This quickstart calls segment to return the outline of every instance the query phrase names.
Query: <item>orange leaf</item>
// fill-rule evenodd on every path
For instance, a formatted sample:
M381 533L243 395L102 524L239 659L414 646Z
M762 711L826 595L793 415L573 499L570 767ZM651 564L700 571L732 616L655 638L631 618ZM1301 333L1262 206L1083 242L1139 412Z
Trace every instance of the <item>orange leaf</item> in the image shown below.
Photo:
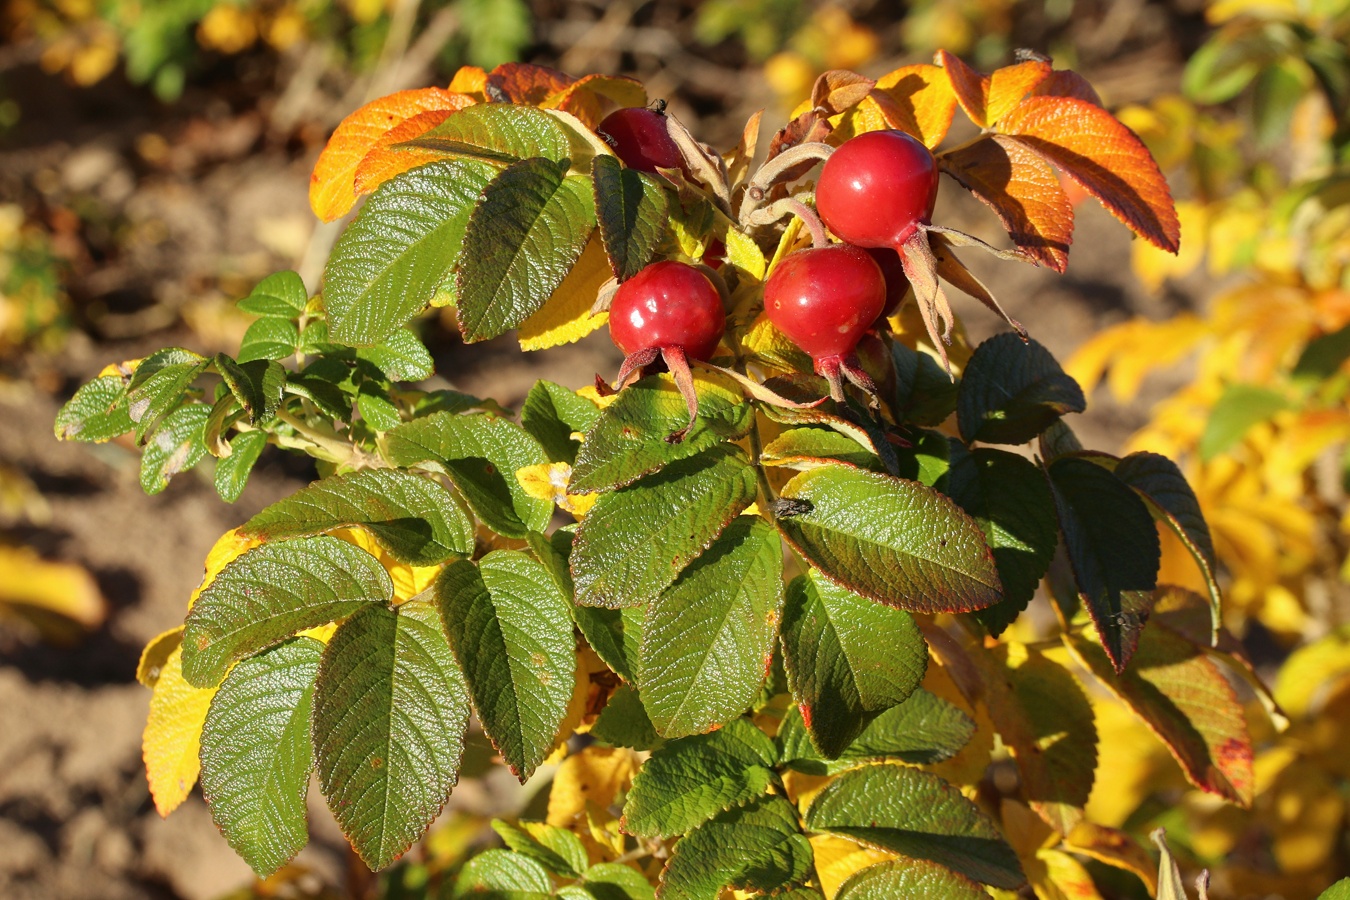
M948 72L935 65L919 64L899 68L881 77L870 96L879 101L891 125L919 138L930 149L935 148L947 134L953 118L957 101Z
M1034 96L1050 96L1074 98L1088 102L1098 106L1102 106L1101 98L1096 91L1084 77L1072 70L1055 70L1029 92Z
M945 50L938 50L935 56L935 61L947 74L957 101L963 110L974 123L982 127L986 126L985 115L985 100L988 87L988 79L967 65L958 57Z
M365 195L394 177L417 166L443 158L444 154L435 150L416 148L403 148L395 149L394 145L411 140L439 125L458 109L437 109L424 112L405 120L387 132L360 162L355 172L354 191L357 196ZM466 95L454 95L462 99L463 106L471 105L474 101Z
M574 83L577 79L559 71L546 67L523 63L506 63L495 68L487 75L485 90L491 100L498 102L505 102L537 106Z
M1086 101L1072 98L1030 96L999 122L999 131L1012 137L1064 171L1098 199L1114 215L1137 234L1162 249L1175 253L1179 247L1180 225L1168 186L1153 157L1135 134L1106 111Z
M987 123L996 123L1015 107L1051 75L1053 70L1049 62L1037 60L1031 60L1017 64L997 69L989 77L987 81L984 107Z
M346 214L355 203L354 181L357 168L365 156L389 130L405 120L428 110L459 109L457 95L439 88L429 88L400 91L368 103L349 115L340 123L317 160L311 179L309 193L311 208L322 221L331 222Z
M876 84L873 80L854 72L843 69L828 70L820 75L813 86L811 102L813 108L824 111L827 116L833 116L855 106L864 99Z
M447 89L452 92L461 93L472 95L481 102L486 102L486 91L487 73L479 66L462 66L457 71Z
M583 77L540 103L545 108L557 108L572 113L593 129L599 124L606 105L621 107L642 107L647 105L647 93L642 83L629 77L592 74Z
M1043 264L1061 273L1066 269L1074 224L1074 212L1054 172L1037 154L1006 137L995 135L938 157L941 167L994 211L1015 244Z

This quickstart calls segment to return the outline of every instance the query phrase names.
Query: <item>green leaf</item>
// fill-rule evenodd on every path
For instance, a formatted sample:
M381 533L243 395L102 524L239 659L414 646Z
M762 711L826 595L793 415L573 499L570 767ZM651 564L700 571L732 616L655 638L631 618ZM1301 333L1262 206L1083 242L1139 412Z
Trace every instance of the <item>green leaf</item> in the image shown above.
M320 480L273 504L241 526L240 533L271 541L314 535L339 527L360 526L366 529L399 561L420 566L433 565L455 556L471 556L475 539L475 526L448 491L430 477L389 469L371 469Z
M1317 900L1350 900L1350 878L1343 878L1335 883L1325 891L1318 896Z
M384 440L386 456L394 465L406 467L429 462L436 463L443 469L475 513L489 528L506 537L523 538L530 531L543 532L551 519L552 503L527 495L514 475L519 469L548 462L543 449L524 429L507 420L488 414L459 415L436 413L405 424L386 433Z
M475 565L464 560L448 565L436 582L436 594L455 655L463 669L480 723L510 768L523 784L552 749L575 686L576 655L568 602L542 565L519 551L501 550L487 554Z
M300 337L296 325L288 319L268 316L257 320L250 325L243 336L237 356L237 362L244 363L260 360L280 360L295 355L300 345Z
M662 740L654 728L637 691L628 685L620 685L610 697L607 703L598 716L589 733L596 740L613 746L628 747L637 750L651 750L661 745Z
M813 863L812 846L801 832L796 810L782 796L768 796L744 807L726 812L687 835L678 842L666 867L661 874L660 897L664 900L717 900L723 887L769 892L788 884L804 880Z
M595 403L562 386L549 381L540 380L536 382L527 395L522 407L521 424L542 446L551 461L572 463L576 458L580 442L570 436L574 433L585 433L593 427L601 414Z
M944 491L977 522L993 552L1004 593L1001 602L971 614L995 637L1001 634L1029 604L1054 555L1059 536L1054 501L1042 472L1025 458L994 448L980 448L970 451L955 443Z
M310 720L314 691L323 645L309 638L297 638L240 663L228 675L212 699L201 737L201 787L215 823L230 845L262 879L271 875L305 846L307 839L306 801L313 760L310 739Z
M297 318L303 312L308 301L308 293L300 276L293 271L282 271L266 277L256 285L248 296L238 301L237 306L241 312L264 317L277 317L288 320Z
M584 519L577 532L571 563L578 605L612 607L641 606L656 598L755 498L757 486L754 471L738 448L722 443L693 458L673 463L662 471L625 488L603 495Z
M1181 85L1186 95L1197 102L1208 104L1224 103L1239 94L1279 51L1262 28L1220 32L1196 50L1186 65Z
M500 849L491 849L478 853L464 865L456 877L451 897L479 900L545 900L552 895L552 882L546 869L535 860L522 854Z
M943 368L937 360L927 354L915 350L892 338L888 343L896 375L895 391L890 403L898 419L921 426L937 426L946 420L957 408L959 385Z
M426 307L439 284L456 266L465 237L465 229L480 193L499 170L482 162L453 160L435 162L404 172L379 187L336 243L324 274L324 298L332 339L351 345L378 345L389 339L410 319Z
M197 688L217 685L232 662L286 639L295 632L341 619L371 604L387 604L393 597L393 587L387 572L373 556L358 547L327 535L258 546L229 563L199 595L185 622L183 664L185 678Z
M241 364L222 353L215 356L214 363L226 385L247 413L252 425L272 419L281 404L287 371L278 363L268 360L257 360Z
M1271 389L1242 384L1228 385L1213 407L1198 445L1198 450L1202 460L1208 461L1225 452L1241 441L1251 428L1274 417L1278 413L1290 407L1290 401L1281 393Z
M378 367L390 381L416 382L430 377L434 372L434 362L428 350L418 337L408 328L400 328L379 345L360 349L357 353L358 358L369 361Z
M638 679L644 705L657 732L667 739L708 732L745 712L759 692L774 642L783 599L781 540L774 528L760 517L738 516L704 554L688 566L672 586L653 601L647 611L640 653Z
M655 176L624 166L617 157L600 155L593 160L591 173L594 183L594 203L602 240L615 277L622 282L636 274L649 263L655 250L665 236L668 213L668 203L665 191Z
M574 605L572 609L573 618L583 635L602 661L624 680L630 683L636 683L639 655L644 629L645 607L640 606L615 609Z
M797 474L780 492L781 498L797 502L802 511L778 517L777 524L787 540L831 581L873 600L917 612L968 611L989 606L1001 597L1001 586L992 555L977 524L946 497L923 485L841 465L830 465Z
M234 503L241 495L251 472L262 451L266 447L268 435L263 431L249 431L237 433L230 442L231 454L217 461L214 476L214 483L219 496L228 503Z
M654 890L641 872L629 866L615 863L600 863L592 866L585 872L582 883L597 900L655 900Z
M207 454L203 438L203 429L210 414L210 408L203 404L193 403L179 408L164 418L161 426L147 443L143 451L140 469L140 485L147 494L156 494L163 490L174 475L192 469Z
M1309 342L1304 348L1290 376L1295 380L1316 383L1330 378L1338 372L1350 355L1350 324L1336 331L1321 336Z
M542 306L578 259L596 223L590 178L566 174L567 166L538 156L513 164L487 185L464 234L462 262L456 280L457 314L464 339L471 342L495 337L520 324Z
M621 487L681 459L692 457L718 444L744 436L751 426L753 410L735 385L700 371L694 378L700 405L695 423L680 443L670 443L669 436L689 424L688 408L669 373L652 376L625 387L614 402L602 412L578 452L568 490L577 493L589 493Z
M388 399L385 391L370 381L365 381L361 384L356 401L356 408L363 422L374 432L388 432L402 424L402 418L397 407Z
M103 442L131 431L134 425L128 413L125 381L118 374L99 377L80 387L72 398L63 405L55 420L55 434L58 440L75 440L89 442Z
M832 832L882 849L938 863L985 884L1014 891L1025 882L1017 856L994 825L975 804L963 796L958 789L936 775L913 768L894 765L876 765L844 772L816 797L806 815L806 825L811 830Z
M918 482L928 487L941 488L958 448L965 448L957 439L949 437L935 430L911 428L908 435L909 447L894 450L897 465L896 471L890 473L898 477Z
M1152 602L1151 598L1161 560L1160 543L1154 523L1143 501L1118 476L1083 458L1060 457L1048 469L1061 531L1079 596L1094 621L1116 671L1123 670L1135 648Z
M396 146L438 151L457 156L502 162L510 162L536 157L542 157L556 162L566 160L571 152L571 145L561 124L545 111L521 105L486 104L471 106L453 113L437 126L414 139Z
M921 897L927 900L986 900L990 896L977 883L938 864L923 859L896 859L872 865L853 874L840 887L835 900L893 900L905 897Z
M820 775L835 774L868 761L894 759L917 765L933 764L955 756L974 735L976 723L956 706L922 689L917 689L902 703L874 716L869 716L860 734L833 760L823 759L813 744L798 707L794 706L784 718L777 737L783 760L793 768L807 773Z
M857 467L877 471L884 471L884 467L876 454L850 437L830 429L812 427L788 428L763 447L760 456L761 464L768 466L783 466L795 469L814 468L832 461L841 461Z
M321 413L334 420L346 423L351 423L353 399L336 384L318 374L319 366L315 364L301 373L289 375L285 389L287 393L310 400Z
M200 357L191 361L170 363L156 368L142 380L137 378L152 360L148 358L137 370L127 395L127 410L135 426L134 433L138 443L143 442L158 426L165 416L182 402L190 386L205 369L208 362Z
M340 626L326 648L319 674L313 721L313 737L320 784L334 817L361 859L374 871L390 865L418 839L439 813L457 780L469 714L467 695L433 603L411 599L392 611L383 605L369 605Z
M816 747L827 757L837 757L863 731L869 716L903 703L921 683L927 666L928 648L913 618L907 612L874 602L822 579L814 569L809 576L799 576L789 585L783 619L782 642L786 669L791 690Z
M133 391L139 388L160 372L173 366L205 364L207 360L199 354L186 349L173 347L155 351L141 361L132 374L128 387Z
M538 822L523 822L518 826L500 819L493 819L490 824L493 829L511 850L534 859L555 875L571 878L578 878L589 866L587 851L579 838L570 831Z
M962 439L967 443L978 441L1013 444L1030 441L1066 413L1084 411L1086 404L1081 388L1064 372L1050 352L1034 340L1024 339L1013 333L1001 333L979 345L963 372L957 412Z
M655 751L635 776L624 808L623 827L627 833L644 838L666 838L683 834L723 811L742 805L768 792L775 779L776 750L772 741L747 719L735 719L718 731L666 743Z

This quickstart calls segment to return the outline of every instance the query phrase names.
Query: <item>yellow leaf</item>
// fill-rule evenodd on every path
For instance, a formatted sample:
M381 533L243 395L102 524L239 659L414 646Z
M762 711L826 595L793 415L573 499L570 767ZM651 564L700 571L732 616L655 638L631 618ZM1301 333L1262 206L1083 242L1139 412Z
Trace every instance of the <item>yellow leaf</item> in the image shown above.
M1101 894L1097 891L1094 881L1081 863L1068 853L1053 849L1044 849L1037 852L1034 858L1036 865L1027 865L1027 874L1039 900L1101 900Z
M753 321L742 340L743 347L752 354L757 362L777 372L812 371L813 365L810 357L774 326L762 311Z
M161 633L149 641L143 649L137 668L137 680L146 687L154 688L170 656L181 644L184 627L180 626Z
M1331 681L1350 672L1350 637L1340 633L1333 633L1321 639L1298 649L1283 664L1275 681L1274 690L1275 699L1292 720L1308 717L1314 710L1314 701L1318 699Z
M833 900L842 885L850 876L864 868L888 860L897 858L897 855L886 851L863 846L845 838L822 833L809 838L814 852L814 861L821 888L827 900Z
M481 102L486 102L486 92L487 72L479 66L462 66L457 71L447 89L451 92L473 95Z
M1085 392L1090 394L1104 376L1108 376L1112 394L1119 402L1126 403L1134 399L1144 378L1152 371L1174 364L1193 350L1209 331L1207 323L1194 315L1183 314L1162 322L1134 319L1100 332L1081 346L1065 363L1065 371L1078 382Z
M263 543L262 539L243 537L237 528L226 532L218 539L209 552L205 564L205 573L202 581L189 597L188 608L190 610L202 591L209 585L224 567L247 551Z
M563 761L555 775L548 803L547 823L566 828L586 812L588 800L601 810L612 804L620 791L627 790L640 764L637 754L627 748L612 748L592 745Z
M959 787L975 785L983 778L991 760L994 747L995 731L988 711L982 703L972 704L961 691L943 666L935 659L931 659L922 685L925 689L958 707L975 721L976 732L958 754L947 760L925 768Z
M571 466L564 462L557 462L534 465L518 469L515 474L524 491L531 497L552 503L580 520L598 500L599 494L584 494L572 495L567 492L572 472Z
M49 621L52 615L87 628L96 628L106 616L106 605L96 582L87 570L75 564L44 561L32 548L0 546L0 608L8 606L10 610L32 620L44 633L51 630L54 636L60 636L64 630L58 621Z
M153 689L149 714L143 736L143 755L151 794L160 816L167 816L182 803L196 782L200 769L199 757L200 739L209 705L217 688L195 688L183 678L181 664L181 646L168 656Z
M1203 205L1193 201L1179 201L1175 204L1181 231L1186 237L1176 254L1162 250L1145 241L1137 241L1132 243L1132 267L1136 275L1151 292L1159 291L1167 279L1183 277L1200 266L1205 257L1206 245L1205 235L1209 219L1208 211Z
M1085 821L1079 823L1065 841L1065 846L1069 849L1116 868L1131 872L1140 878L1152 894L1157 891L1157 870L1151 855L1127 832Z
M1258 804L1258 814L1272 837L1272 850L1281 871L1292 875L1315 870L1325 864L1340 843L1346 809L1337 781L1306 760L1296 759L1280 771L1269 790L1263 793Z
M740 272L757 281L763 281L766 273L767 263L762 251L752 239L735 228L729 228L726 235L727 261Z
M1120 827L1152 792L1182 787L1184 782L1163 745L1122 703L1100 695L1093 695L1092 699L1099 738L1097 778L1085 809L1088 820L1110 827Z
M577 389L576 393L580 396L585 398L596 404L602 410L608 407L616 401L618 396L617 392L602 394L593 384L589 384ZM581 436L574 434L579 440Z
M358 526L333 530L330 535L359 547L374 556L388 572L394 587L394 603L401 603L426 590L440 573L442 566L411 566L396 559L385 550L368 531Z
M597 229L593 233L577 262L542 307L519 326L518 337L522 351L538 350L578 341L608 322L608 312L592 314L591 309L597 299L601 286L613 276Z

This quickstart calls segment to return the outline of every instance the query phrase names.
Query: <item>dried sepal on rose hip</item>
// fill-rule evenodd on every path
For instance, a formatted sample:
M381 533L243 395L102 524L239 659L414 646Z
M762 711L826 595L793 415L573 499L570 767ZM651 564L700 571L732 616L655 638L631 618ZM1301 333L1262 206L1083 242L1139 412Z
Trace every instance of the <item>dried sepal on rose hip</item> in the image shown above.
M706 361L715 353L725 328L725 310L720 291L699 267L676 261L661 261L649 265L619 286L610 305L610 332L613 342L626 355L615 383L620 390L633 374L661 358L671 373L689 411L689 425L666 438L673 443L682 441L696 420L698 401L689 364L690 359Z

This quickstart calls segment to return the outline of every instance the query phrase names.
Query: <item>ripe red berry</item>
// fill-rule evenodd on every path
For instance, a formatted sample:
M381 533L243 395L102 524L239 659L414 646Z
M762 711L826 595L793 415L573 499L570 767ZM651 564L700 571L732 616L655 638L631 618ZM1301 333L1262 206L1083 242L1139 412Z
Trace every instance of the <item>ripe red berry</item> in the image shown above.
M832 232L846 242L862 247L890 247L898 250L921 223L928 224L936 198L938 170L932 154L920 141L900 130L866 132L845 142L832 154L823 167L816 190L816 207L822 219Z
M684 168L684 160L679 148L668 132L665 114L652 109L635 107L619 109L607 116L598 126L597 131L611 147L619 159L630 168L653 173L659 168Z
M610 331L614 343L629 357L646 350L678 347L689 357L706 361L715 351L724 329L725 313L720 294L705 274L693 266L675 261L663 261L649 265L620 286L612 301L610 311Z
M846 244L797 251L784 258L769 277L764 290L766 315L773 324L816 361L843 357L853 351L859 339L875 322L886 302L886 286L880 269L866 250Z

